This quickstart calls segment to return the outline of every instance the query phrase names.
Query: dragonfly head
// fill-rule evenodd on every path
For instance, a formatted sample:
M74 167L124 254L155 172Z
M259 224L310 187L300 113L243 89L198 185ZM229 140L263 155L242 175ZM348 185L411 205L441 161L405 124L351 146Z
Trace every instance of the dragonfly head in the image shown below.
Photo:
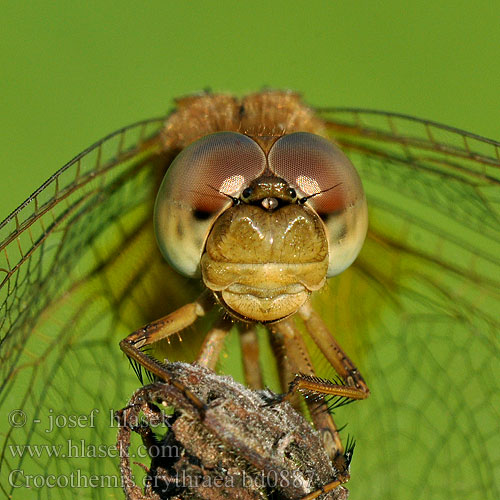
M202 276L205 284L233 316L248 321L271 322L280 320L296 312L312 292L322 287L328 277L338 274L352 263L361 248L367 229L366 201L359 176L347 157L334 145L323 137L304 132L288 134L263 143L243 134L232 132L219 132L195 141L179 154L168 170L157 197L155 215L157 239L163 254L175 269L188 276Z

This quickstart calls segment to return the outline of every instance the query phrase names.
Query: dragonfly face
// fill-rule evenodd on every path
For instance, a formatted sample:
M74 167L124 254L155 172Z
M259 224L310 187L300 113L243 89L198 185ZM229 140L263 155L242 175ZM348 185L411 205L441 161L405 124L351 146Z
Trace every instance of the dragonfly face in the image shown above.
M349 489L353 498L466 498L476 500L499 498L498 414L499 372L500 242L499 237L500 143L431 122L392 113L340 108L310 110L294 94L282 93L277 107L275 92L263 92L259 108L254 99L220 95L181 99L174 114L121 129L95 144L63 167L0 225L0 463L0 498L26 498L26 489L36 498L73 498L74 490L63 482L78 470L81 477L116 478L113 484L100 482L98 489L80 482L78 493L87 498L122 498L116 460L110 452L96 458L92 445L114 446L116 433L108 418L111 409L121 408L138 382L124 357L117 354L117 343L134 329L196 301L208 284L210 301L243 285L260 298L251 280L256 271L242 272L248 253L228 254L238 268L234 281L218 238L226 234L245 244L231 228L244 210L265 236L260 244L284 233L284 226L268 222L285 211L307 214L309 238L296 236L327 250L328 262L317 275L302 272L312 283L338 273L299 307L301 335L294 343L293 316L254 328L249 323L230 333L209 314L164 347L163 356L173 359L213 361L219 335L226 339L215 367L254 387L267 384L276 391L286 390L287 370L278 371L286 347L296 360L304 347L318 376L330 380L335 375L331 364L305 329L310 304L366 375L373 396L366 401L343 407L335 415L358 440ZM254 165L273 163L273 147L304 133L338 146L356 167L366 195L370 225L357 259L344 271L351 257L340 258L334 242L342 251L348 211L314 204L338 193L347 182L321 178L317 170L296 173L277 169L281 157L287 166L295 163L285 155L291 144L275 157L274 179L264 178ZM180 202L169 207L175 223L157 229L172 246L160 242L166 261L154 240L154 201L166 172L200 140L223 131L244 138L233 168L182 175L172 185ZM291 107L295 110L285 133L274 126ZM252 317L248 309L238 312L241 301L231 305L233 317ZM203 260L220 268L215 279L204 269ZM286 189L294 189L298 199L324 190L300 205ZM362 224L352 232L352 241L362 241ZM76 454L66 446L77 443L89 446ZM302 285L299 270L286 282ZM260 269L270 260L263 247ZM205 333L214 327L211 338L204 344ZM256 336L261 351L253 357ZM80 416L80 426L68 425ZM214 109L223 110L213 121ZM205 159L198 168L211 166Z
M321 288L327 278L344 270L357 256L366 235L367 221L366 202L359 177L351 163L338 148L320 136L301 132L280 136L248 136L234 132L219 132L200 139L187 147L174 161L168 170L157 197L155 217L157 239L166 258L178 271L193 277L201 270L204 282L231 314L242 320L267 322L280 320L296 312L312 292Z

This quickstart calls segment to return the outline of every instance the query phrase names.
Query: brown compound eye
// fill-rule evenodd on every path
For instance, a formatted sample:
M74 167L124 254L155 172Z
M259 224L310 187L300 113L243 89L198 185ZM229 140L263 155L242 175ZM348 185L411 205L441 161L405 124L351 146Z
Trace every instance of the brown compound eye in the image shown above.
M220 132L203 137L188 146L176 157L167 171L157 196L155 210L155 229L158 242L163 255L176 270L188 276L196 276L206 238L211 227L219 214L231 204L231 197L238 197L244 187L264 170L266 162L265 155L257 143L245 135L233 132Z
M341 272L351 264L359 252L365 239L367 228L367 210L365 197L361 181L355 167L340 149L325 138L309 133L299 132L284 136L275 142L269 153L268 158L269 167L278 176L288 182L291 187L297 190L298 198L303 200L316 211L325 223L329 246L329 261L328 276L333 276Z

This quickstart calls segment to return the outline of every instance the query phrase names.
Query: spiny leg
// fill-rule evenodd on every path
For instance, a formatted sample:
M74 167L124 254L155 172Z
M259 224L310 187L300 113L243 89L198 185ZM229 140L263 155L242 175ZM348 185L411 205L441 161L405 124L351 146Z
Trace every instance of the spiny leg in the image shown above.
M346 482L350 479L349 468L355 444L354 440L353 440L348 437L346 444L345 451L341 456L340 454L333 458L333 463L334 469L337 473L337 478L318 489L301 498L300 500L312 500L323 494L330 492Z
M336 341L331 333L319 315L314 310L309 300L299 309L298 313L304 322L308 333L319 348L325 357L332 365L336 371L347 383L345 396L354 399L364 399L368 397L370 393L369 389L361 374L342 348Z
M255 325L250 325L247 329L241 332L240 337L242 353L243 366L246 384L251 390L259 390L263 388L263 384L261 370L259 360L259 350L257 334Z
M168 375L163 364L141 350L146 346L153 344L174 334L193 324L199 317L204 316L207 311L213 307L213 300L209 292L205 291L196 301L185 305L164 317L149 324L132 333L120 342L120 347L125 354L135 363L134 368L142 382L142 376L141 367L163 380L169 380Z
M205 367L215 372L215 370L220 354L224 346L224 342L233 325L232 318L225 316L220 319L217 322L209 331L206 335L196 361L200 365Z
M288 394L292 393L297 389L303 388L296 381L311 377L315 377L315 372L305 343L292 318L288 318L273 325L273 329L281 336L285 350L287 359L292 373L297 374L291 383L291 389ZM333 458L344 453L344 449L335 423L324 401L318 408L318 400L311 401L306 398L306 403L311 413L311 417L317 430L322 433L325 447L329 455ZM329 390L338 386L330 384ZM339 386L341 389L345 386ZM315 391L316 394L321 391Z
M333 490L339 486L344 482L336 479L335 481L331 482L319 489L301 498L300 500L312 500L323 494L327 493Z

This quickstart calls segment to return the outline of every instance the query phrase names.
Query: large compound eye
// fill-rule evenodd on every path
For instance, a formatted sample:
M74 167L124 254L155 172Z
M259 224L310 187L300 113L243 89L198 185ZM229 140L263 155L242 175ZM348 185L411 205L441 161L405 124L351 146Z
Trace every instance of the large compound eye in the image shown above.
M257 143L245 135L233 132L221 132L206 136L188 146L176 157L167 171L157 196L155 210L155 232L162 254L176 270L188 276L196 276L206 238L213 223L219 214L231 204L231 197L238 197L244 187L264 170L266 162L264 153Z
M284 136L277 141L270 150L268 157L269 166L274 173L288 182L298 193L299 198L306 199L308 204L315 210L325 223L329 246L329 260L328 277L338 274L350 265L359 253L366 235L368 221L366 201L361 181L353 165L340 149L324 138L310 133L299 132Z

